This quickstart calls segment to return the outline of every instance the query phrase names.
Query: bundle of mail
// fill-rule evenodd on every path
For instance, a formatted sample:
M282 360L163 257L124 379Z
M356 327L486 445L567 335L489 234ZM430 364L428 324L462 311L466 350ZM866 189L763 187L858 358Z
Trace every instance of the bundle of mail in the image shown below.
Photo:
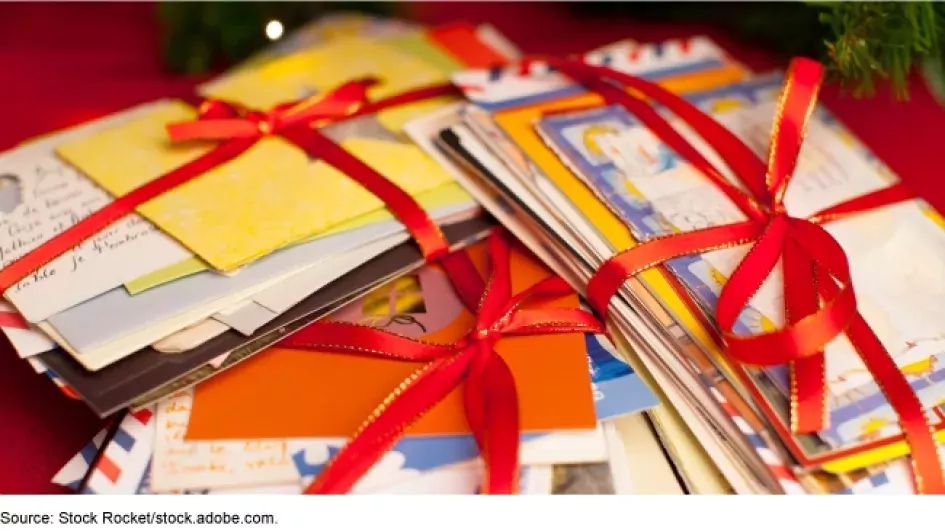
M6 290L1 327L20 356L111 423L53 479L82 493L302 493L392 390L423 364L284 348L279 342L318 320L353 322L432 342L458 341L474 321L439 264L425 264L417 245L384 204L337 170L280 138L265 138L241 155L146 204ZM324 18L201 88L200 96L264 109L324 92L368 75L382 80L369 94L377 98L449 80L465 95L394 108L325 126L320 131L415 198L453 246L486 271L489 259L485 237L501 223L516 237L509 266L513 285L528 286L555 272L579 290L607 257L652 237L732 221L731 207L621 106L607 106L555 70L484 66L521 57L515 46L489 26L420 27L402 22L347 15ZM521 493L906 493L914 489L908 456L895 414L853 350L841 344L827 355L829 429L799 436L790 429L790 382L785 367L756 369L729 363L704 323L734 265L730 255L714 252L675 260L630 281L608 335L575 333L501 340L496 349L511 368L519 398ZM211 145L168 143L165 125L194 118L195 108L178 101L157 101L38 139L0 155L4 268L125 193L207 153ZM945 341L944 223L928 205L916 200L846 222L836 232L850 258L861 309L937 422L945 393L937 360ZM764 154L782 77L753 75L705 38L650 45L623 41L586 54L584 60L656 82L697 104ZM355 493L475 493L481 489L482 464L464 412L460 389L426 413L351 490ZM813 210L896 178L821 108L813 118L796 178L804 183L793 203ZM784 319L777 291L760 291L738 324L750 332L771 329Z

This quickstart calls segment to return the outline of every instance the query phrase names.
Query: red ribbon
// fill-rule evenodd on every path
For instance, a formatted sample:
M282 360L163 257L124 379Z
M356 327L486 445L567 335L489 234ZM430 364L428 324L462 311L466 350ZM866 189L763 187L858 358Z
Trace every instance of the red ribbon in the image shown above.
M603 327L594 315L579 309L529 309L527 304L558 299L574 292L561 277L551 276L518 294L512 295L509 262L510 243L502 231L492 235L489 242L492 268L491 278L481 301L474 329L454 344L434 344L359 325L337 322L316 322L282 341L280 347L312 350L429 363L408 378L384 400L344 448L339 452L307 490L306 494L338 494L347 492L398 440L406 428L463 382L466 415L487 470L482 492L490 494L511 494L517 492L519 432L517 393L512 373L502 358L495 351L495 344L504 337L568 333L603 333Z
M768 161L765 165L739 138L690 103L653 83L608 69L570 60L543 59L546 63L602 96L609 103L622 105L679 155L685 158L725 194L749 217L748 221L656 238L616 255L604 264L588 284L588 298L601 315L606 315L609 302L627 279L673 258L745 244L753 245L721 291L715 315L729 356L742 363L760 366L790 365L792 384L792 429L800 434L822 430L827 424L824 347L837 336L845 333L897 414L911 451L918 493L945 493L945 482L935 440L923 406L896 364L858 311L848 261L842 247L820 224L912 199L912 194L900 183L848 201L801 220L786 213L783 202L822 80L822 65L808 59L794 59L788 72L773 130ZM736 319L781 259L783 267L787 326L773 332L744 336L733 333ZM687 124L714 148L749 192L735 187L667 122L644 98L662 105Z
M483 290L482 279L465 253L449 253L449 244L438 227L411 196L318 131L317 127L398 106L454 94L457 90L450 85L436 85L409 91L374 102L368 100L367 90L378 81L371 78L347 83L332 91L298 102L280 105L267 112L252 111L231 103L211 99L201 104L197 120L168 126L171 141L217 140L221 143L206 154L137 188L100 209L0 271L0 292L4 292L30 274L82 243L142 205L220 165L237 158L265 136L278 135L308 153L325 161L378 197L404 225L419 245L427 262L439 260L447 271L463 303L474 309Z

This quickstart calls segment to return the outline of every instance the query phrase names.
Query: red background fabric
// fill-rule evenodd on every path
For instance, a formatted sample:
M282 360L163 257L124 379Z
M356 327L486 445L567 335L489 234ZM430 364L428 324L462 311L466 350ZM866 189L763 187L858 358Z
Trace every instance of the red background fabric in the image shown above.
M158 28L152 4L0 3L0 151L38 135L153 99L186 96L201 79L172 76L161 67ZM104 425L80 403L64 397L46 377L38 376L0 338L0 493L60 493L66 490L50 484L51 477ZM412 17L427 24L462 20L491 23L527 52L554 54L578 52L624 38L645 42L703 34L711 36L746 65L761 70L783 66L782 62L718 33L699 26L644 24L612 15L575 20L562 4L520 3L472 4L452 3L419 3L403 7ZM941 210L945 210L945 193L939 168L945 167L945 149L941 149L941 133L945 128L945 110L938 107L922 83L915 81L910 102L895 102L885 86L870 100L856 100L830 85L822 90L821 101L877 152L913 189Z

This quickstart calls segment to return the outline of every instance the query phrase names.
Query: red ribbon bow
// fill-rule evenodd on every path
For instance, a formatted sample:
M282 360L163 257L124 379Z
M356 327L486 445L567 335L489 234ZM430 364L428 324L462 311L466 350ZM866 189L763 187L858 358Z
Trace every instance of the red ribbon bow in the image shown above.
M827 421L824 346L845 332L897 414L910 447L919 492L945 493L941 463L924 409L901 371L858 311L848 261L842 247L820 224L912 199L912 194L900 183L848 201L804 219L791 216L784 208L783 202L822 80L822 65L808 59L795 59L789 69L774 125L767 165L733 133L685 100L644 79L571 60L546 59L547 63L602 96L608 103L619 104L633 114L659 138L701 172L749 217L748 221L655 238L623 252L608 260L588 283L588 300L604 316L610 301L627 279L673 258L752 243L752 247L721 291L715 315L729 356L742 363L761 366L790 364L792 383L792 428L804 434L825 428ZM787 326L776 331L748 336L735 335L733 328L738 317L779 261L783 264ZM710 144L748 190L747 194L731 183L642 98L653 100L676 115Z
M351 117L368 104L368 89L378 83L377 79L367 78L346 83L324 95L315 95L299 102L281 104L266 112L252 111L235 104L216 100L205 101L199 108L198 120L169 125L167 129L171 139L176 142L190 140L224 140L238 138L259 138L270 135L279 135L296 126L308 129L311 124L324 120L332 120L342 117Z
M511 290L509 260L510 246L505 234L501 232L492 235L489 242L492 267L491 279L481 301L474 330L453 344L434 344L359 325L337 322L316 322L282 341L281 347L323 351L429 363L408 378L384 400L349 442L333 459L305 493L312 494L337 494L347 492L396 442L406 428L463 382L466 415L486 467L483 493L508 494L517 492L519 431L517 394L511 370L493 348L502 337L567 333L603 333L603 327L594 315L579 309L530 309L524 306L530 303L553 300L574 293L560 277L552 276L513 296Z

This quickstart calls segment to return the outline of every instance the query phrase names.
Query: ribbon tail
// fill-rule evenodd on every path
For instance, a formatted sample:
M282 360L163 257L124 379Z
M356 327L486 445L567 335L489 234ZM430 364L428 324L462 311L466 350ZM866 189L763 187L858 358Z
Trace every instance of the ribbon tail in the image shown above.
M883 208L903 202L915 199L915 195L901 182L888 187L857 197L818 212L809 217L808 222L820 223L838 220L854 215L862 214L879 208Z
M794 361L790 366L791 412L792 431L796 433L811 433L823 430L827 423L825 359L822 351L814 355ZM804 318L815 313L819 308L819 297L813 279L817 277L819 282L834 282L821 267L815 270L815 264L800 246L792 238L788 238L785 243L783 259L785 306L787 321L792 325Z
M492 345L487 345L482 342L472 347L475 351L469 365L466 379L464 383L464 403L466 418L483 460L488 464L488 449L486 443L486 434L488 430L488 426L485 409L483 405L483 398L485 391L482 384L484 371L489 357L495 355Z
M346 494L365 473L369 471L398 440L406 428L418 419L459 385L465 375L466 367L460 356L432 362L406 380L384 400L382 404L306 490L304 494Z
M910 448L917 493L924 494L945 494L945 482L941 457L938 451L938 446L924 408L908 381L895 362L863 317L857 312L847 331L848 336L890 404L899 417L899 421Z
M932 427L926 414L925 409L909 382L883 344L861 314L856 311L846 331L847 336L897 416L905 438L909 446L917 494L945 494L945 474ZM820 286L827 298L835 298L839 289L835 283L828 283Z
M506 304L512 296L512 289L510 267L510 242L504 230L500 230L493 233L489 239L489 246L491 270L490 279L477 312L477 328L484 328L497 321L505 310Z
M517 493L519 474L519 417L517 391L512 373L502 357L495 353L491 344L481 343L466 383L465 399L467 416L485 465L482 493L504 495Z

